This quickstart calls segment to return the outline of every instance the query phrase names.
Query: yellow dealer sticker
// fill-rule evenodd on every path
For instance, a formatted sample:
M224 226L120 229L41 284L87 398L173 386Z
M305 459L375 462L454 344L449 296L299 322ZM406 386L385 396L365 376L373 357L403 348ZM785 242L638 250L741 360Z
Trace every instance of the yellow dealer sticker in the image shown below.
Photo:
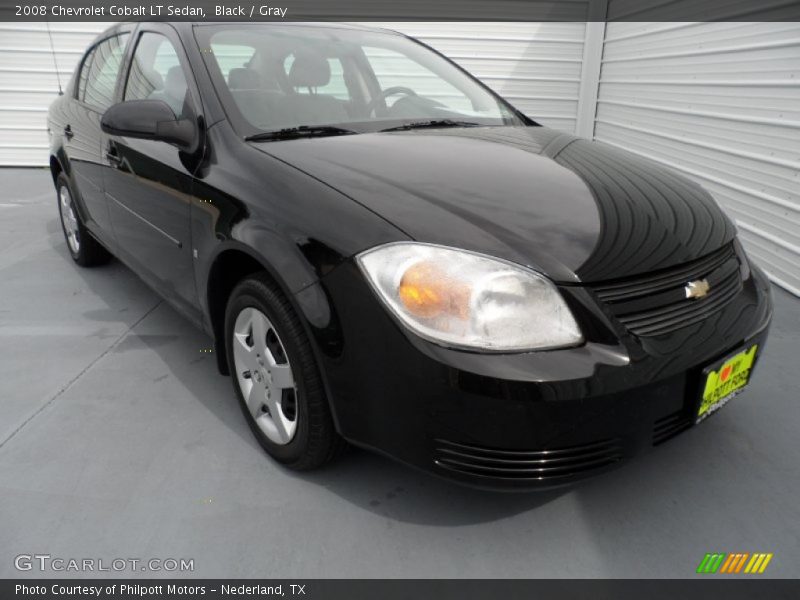
M743 389L748 383L758 347L755 343L750 348L724 360L718 368L709 370L706 377L703 395L697 416L698 422L720 408L731 398Z

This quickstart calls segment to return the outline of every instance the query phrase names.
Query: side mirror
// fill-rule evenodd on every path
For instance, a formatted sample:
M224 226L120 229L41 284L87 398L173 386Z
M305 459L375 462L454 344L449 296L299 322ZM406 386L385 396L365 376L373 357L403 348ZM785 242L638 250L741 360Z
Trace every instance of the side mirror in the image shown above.
M162 141L175 145L184 150L191 150L196 143L197 138L195 124L189 119L178 119L168 104L161 100L145 99L143 100L130 100L116 104L107 109L101 120L101 127L104 132L112 135Z

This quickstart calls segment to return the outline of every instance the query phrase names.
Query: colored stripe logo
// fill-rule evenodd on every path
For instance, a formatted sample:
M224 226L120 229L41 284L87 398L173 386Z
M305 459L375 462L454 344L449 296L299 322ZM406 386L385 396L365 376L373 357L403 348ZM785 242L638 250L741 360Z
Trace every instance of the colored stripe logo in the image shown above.
M696 572L700 574L763 574L773 557L773 553L707 553L698 566Z

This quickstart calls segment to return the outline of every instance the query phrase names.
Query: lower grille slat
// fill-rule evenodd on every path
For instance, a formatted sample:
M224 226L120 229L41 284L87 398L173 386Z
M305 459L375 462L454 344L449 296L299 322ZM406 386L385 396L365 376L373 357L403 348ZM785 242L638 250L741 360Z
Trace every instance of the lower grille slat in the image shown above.
M593 461L589 461L567 467L545 467L525 468L493 467L482 465L472 464L465 461L460 461L440 459L436 462L441 465L465 469L472 471L487 473L494 476L509 477L528 476L539 477L566 476L609 464L612 460L608 457L603 458L599 458Z
M445 448L441 448L440 452L457 460L461 459L501 466L507 465L522 466L527 465L534 466L538 464L543 465L549 465L568 464L575 461L575 457L568 457L528 458L501 458L482 456L462 452ZM603 448L598 450L581 455L581 459L587 459L604 456L608 454L608 448ZM446 458L441 460L450 460Z
M693 420L683 412L679 411L662 418L656 421L653 428L653 445L657 446L671 439L692 426Z
M541 450L506 450L494 449L437 439L434 454L434 461L439 467L465 474L497 478L523 480L546 480L567 478L575 474L602 468L623 459L623 453L621 441L615 438L578 446Z

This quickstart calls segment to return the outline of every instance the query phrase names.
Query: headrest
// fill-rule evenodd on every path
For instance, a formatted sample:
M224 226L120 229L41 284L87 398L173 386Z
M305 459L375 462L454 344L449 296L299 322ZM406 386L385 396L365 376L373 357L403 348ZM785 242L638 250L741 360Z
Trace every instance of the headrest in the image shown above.
M165 92L171 97L182 100L185 96L187 91L187 85L184 73L179 64L170 68L165 79L164 86Z
M263 87L260 73L254 69L245 67L231 69L228 75L228 85L229 89L260 89Z
M327 85L330 81L331 73L330 65L326 58L320 54L307 51L297 53L290 69L289 80L293 87L319 87Z

